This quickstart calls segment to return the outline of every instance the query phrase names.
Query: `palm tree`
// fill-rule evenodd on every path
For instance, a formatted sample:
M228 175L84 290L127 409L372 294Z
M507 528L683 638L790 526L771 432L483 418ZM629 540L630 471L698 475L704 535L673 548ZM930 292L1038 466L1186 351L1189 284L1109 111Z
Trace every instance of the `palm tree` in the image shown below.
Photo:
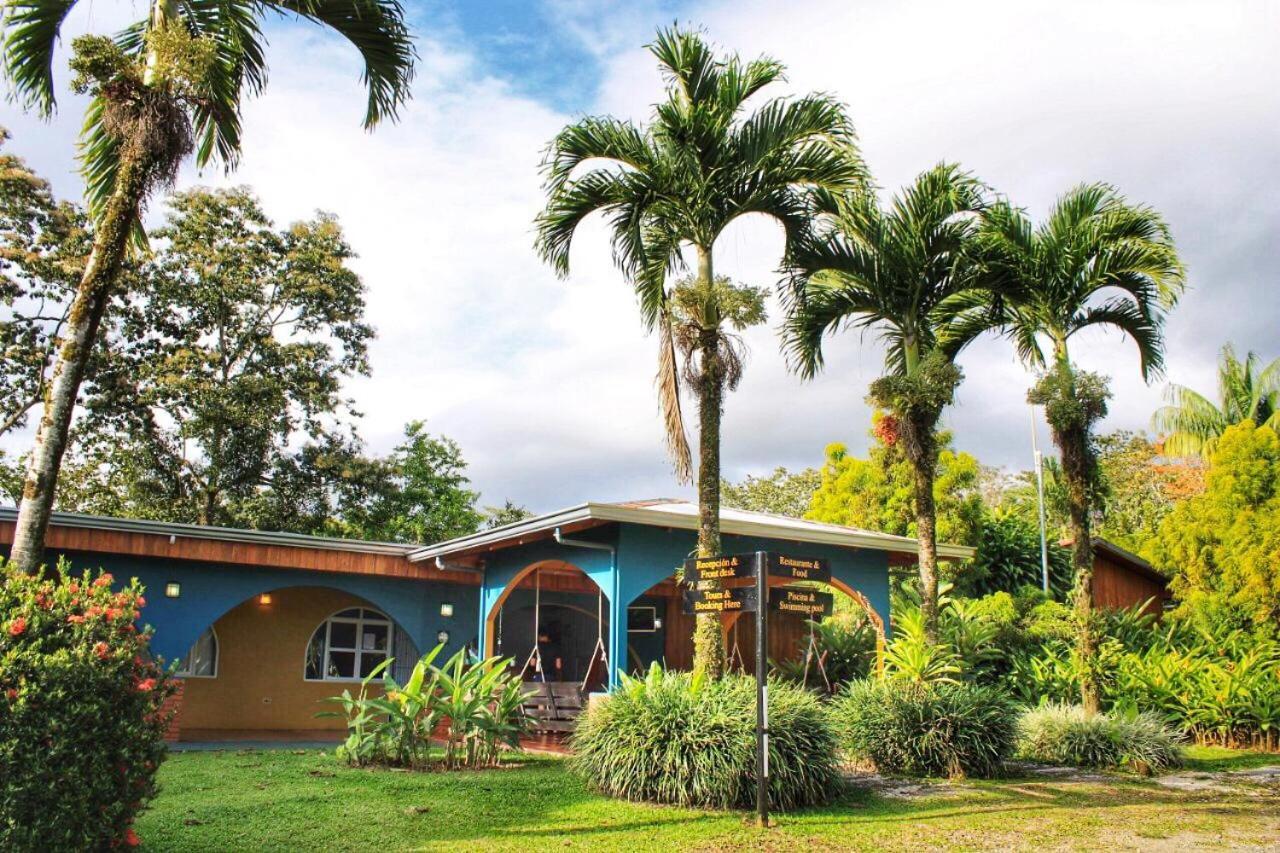
M1207 460L1213 455L1219 438L1228 427L1246 420L1280 430L1280 357L1263 366L1259 356L1250 351L1242 363L1236 356L1233 348L1229 343L1222 348L1218 369L1220 405L1216 405L1204 396L1182 385L1170 384L1164 393L1168 405L1157 410L1152 419L1153 430L1163 435L1162 452L1170 456L1198 456Z
M146 248L139 215L152 193L173 183L182 160L194 150L198 165L219 161L229 169L236 165L241 147L240 107L243 97L259 93L267 82L261 21L270 13L297 17L328 26L348 39L362 56L368 99L364 122L367 129L395 115L409 93L415 55L399 0L151 0L148 17L113 37L83 36L73 40L74 89L91 96L82 137L80 159L95 237L65 325L26 473L11 559L23 570L34 573L42 561L44 538L79 387L105 311L129 247ZM3 22L2 62L16 97L45 118L55 109L52 63L63 22L76 0L9 0Z
M793 255L790 272L792 284L783 340L793 366L804 378L812 378L823 366L822 344L827 335L845 327L876 330L887 345L886 375L871 385L870 401L891 411L912 469L923 621L930 643L938 637L938 596L936 518L933 491L938 455L937 426L943 408L951 402L963 375L953 361L963 344L950 330L959 319L965 320L970 338L979 334L984 302L975 292L967 248L975 237L985 192L980 182L954 165L942 164L919 175L884 211L870 193L818 194L816 206L827 226Z
M764 214L782 224L788 252L811 224L805 196L812 187L840 191L865 184L866 176L843 105L824 95L770 99L746 115L744 102L784 75L782 65L770 59L717 58L705 40L695 33L672 29L660 31L649 50L658 61L668 86L647 127L610 117L588 117L563 129L551 143L544 164L548 201L536 224L538 253L562 276L569 274L570 245L579 224L593 212L605 213L611 228L614 260L637 294L644 329L659 335L658 388L667 441L678 479L687 483L693 470L681 409L670 274L686 269L685 251L691 251L695 260L695 290L716 295L713 255L715 240L731 222L746 214ZM698 554L711 556L719 551L719 451L723 385L721 339L710 321L696 343L704 379L694 384L699 393ZM695 632L695 667L715 677L723 670L723 644L718 619L703 617ZM708 322L721 310L709 305Z
M1090 713L1100 708L1092 609L1093 559L1089 517L1096 467L1091 438L1093 426L1107 413L1107 378L1080 370L1070 361L1069 342L1080 331L1097 327L1116 329L1131 338L1138 348L1142 377L1149 380L1163 369L1163 313L1175 303L1184 286L1184 271L1163 217L1149 207L1129 204L1111 185L1095 184L1076 187L1058 200L1046 220L1037 227L1018 209L1006 203L991 206L985 214L980 243L985 270L1005 317L1004 327L1023 362L1043 372L1027 399L1044 407L1058 449L1067 486L1077 624L1077 662L1080 667L1082 703Z

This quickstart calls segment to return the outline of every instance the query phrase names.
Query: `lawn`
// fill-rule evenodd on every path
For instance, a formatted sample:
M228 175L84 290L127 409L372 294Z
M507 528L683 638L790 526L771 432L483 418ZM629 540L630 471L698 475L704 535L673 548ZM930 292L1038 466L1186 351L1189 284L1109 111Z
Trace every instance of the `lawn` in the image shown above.
M171 756L161 771L162 793L138 822L138 832L150 849L189 850L288 848L351 850L460 849L541 849L578 846L629 850L746 847L777 849L832 848L1072 848L1219 845L1273 846L1280 838L1280 791L1258 789L1211 793L1168 790L1151 781L1119 776L1096 780L1017 779L938 786L925 795L908 799L884 797L864 789L851 789L833 806L782 816L774 829L759 831L744 814L699 811L621 802L592 795L556 758L528 757L504 769L479 772L420 774L349 769L322 751L182 752ZM1232 755L1208 754L1197 759L1218 768L1229 765ZM1254 761L1236 754L1237 764L1280 763L1279 756Z

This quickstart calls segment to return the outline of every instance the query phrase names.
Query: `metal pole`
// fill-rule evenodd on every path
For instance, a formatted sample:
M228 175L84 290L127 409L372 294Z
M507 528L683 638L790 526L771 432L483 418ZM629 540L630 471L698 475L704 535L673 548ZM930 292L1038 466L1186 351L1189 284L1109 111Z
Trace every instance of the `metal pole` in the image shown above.
M760 827L768 827L769 796L768 792L769 778L769 751L767 664L767 618L768 596L766 554L762 550L755 553L756 589L757 593L756 634L757 725L757 822Z
M1031 406L1031 436L1037 486L1038 508L1043 590L1047 596L1050 591L1049 569L1047 543L1043 475L1043 464L1042 455L1037 446L1037 432L1035 418L1035 409Z

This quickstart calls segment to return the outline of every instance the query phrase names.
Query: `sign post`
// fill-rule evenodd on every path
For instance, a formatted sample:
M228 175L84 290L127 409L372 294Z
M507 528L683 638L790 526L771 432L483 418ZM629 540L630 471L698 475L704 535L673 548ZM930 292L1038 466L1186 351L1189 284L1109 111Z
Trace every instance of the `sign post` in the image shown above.
M762 827L768 827L769 799L769 750L767 663L768 557L765 551L755 553L756 592L759 605L756 611L756 662L757 698L757 824Z

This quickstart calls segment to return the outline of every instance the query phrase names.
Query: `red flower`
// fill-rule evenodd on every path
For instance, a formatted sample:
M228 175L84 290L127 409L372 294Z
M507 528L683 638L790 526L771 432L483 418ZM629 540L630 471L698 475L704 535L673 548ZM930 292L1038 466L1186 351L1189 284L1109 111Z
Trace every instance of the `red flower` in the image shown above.
M148 692L154 689L156 685L156 680L153 678L148 678L137 682L137 688L139 692Z
M95 580L93 585L96 587L102 587L109 586L113 581L113 576L109 573L105 573Z
M76 614L72 614L67 617L67 622L70 624L83 624L86 620L85 616Z
M119 609L111 608L107 608L105 612L106 617L108 621L115 621L119 617L120 613Z
M99 641L94 647L94 651L99 659L105 659L108 657L110 649L107 643L103 641Z
M73 594L78 593L79 591L79 585L75 582L71 582L68 586L68 591Z
M141 842L135 831L131 828L126 829L125 838L125 844L130 847L137 847Z
M9 701L16 701L18 697L18 692L16 688L9 688L6 694Z
M26 630L27 623L24 617L18 617L10 623L8 630L9 636L18 637Z
M139 608L145 607L146 603L145 597L139 596L136 601L136 606Z

